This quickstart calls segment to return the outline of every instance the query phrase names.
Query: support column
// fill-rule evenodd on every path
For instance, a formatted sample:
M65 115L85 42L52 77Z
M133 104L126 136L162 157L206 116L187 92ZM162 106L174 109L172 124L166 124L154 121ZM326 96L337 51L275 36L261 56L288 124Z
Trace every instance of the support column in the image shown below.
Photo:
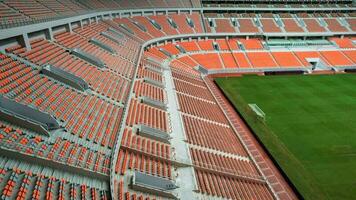
M24 46L25 46L27 51L30 51L31 50L31 46L29 40L28 35L29 34L25 33L23 34L22 34Z
M69 33L71 33L72 35L73 30L72 32L72 27L71 23L68 23L68 29Z
M46 32L46 38L49 40L53 41L54 40L52 28L48 28Z

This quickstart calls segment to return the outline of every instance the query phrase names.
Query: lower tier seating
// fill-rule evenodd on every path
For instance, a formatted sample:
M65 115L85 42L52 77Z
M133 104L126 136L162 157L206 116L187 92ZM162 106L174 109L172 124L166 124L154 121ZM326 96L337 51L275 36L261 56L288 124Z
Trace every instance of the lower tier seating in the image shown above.
M223 197L233 199L244 199L248 200L259 199L264 200L271 199L275 199L271 193L268 188L267 184L263 183L258 183L246 180L225 176L215 174L198 170L195 170L196 175L199 188L199 192L208 195L216 197Z
M105 190L99 187L90 186L90 183L78 184L74 178L80 178L78 177L70 177L64 178L62 177L58 178L55 171L46 168L40 169L34 169L27 165L14 163L2 157L0 160L1 165L0 170L0 199L32 199L36 200L45 199L91 199L104 200L109 199L110 195L108 190Z

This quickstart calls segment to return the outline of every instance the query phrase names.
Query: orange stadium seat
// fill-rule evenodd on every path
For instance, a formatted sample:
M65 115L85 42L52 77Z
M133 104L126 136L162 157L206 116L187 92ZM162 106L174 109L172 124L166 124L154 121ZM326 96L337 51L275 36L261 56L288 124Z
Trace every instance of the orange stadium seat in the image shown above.
M141 16L136 16L131 18L132 20L137 22L144 26L147 30L149 34L153 36L155 38L165 36L165 34L153 26L149 20L145 17Z
M334 19L330 18L331 19L325 18L327 19L324 19L328 26L328 28L330 31L337 32L347 32L349 31L336 20L338 19Z
M239 50L238 43L237 44L238 39L232 38L227 40L229 47L229 49L234 50Z
M219 46L220 50L230 50L229 46L226 40L224 39L217 39L216 42Z
M309 73L348 73L355 70L356 60L355 40L356 20L351 1L330 1L324 4L310 3L251 1L161 0L0 0L0 115L5 115L0 120L0 150L12 153L8 156L0 156L0 198L5 200L40 199L146 200L167 199L227 199L266 200L279 199L292 200L305 197L295 193L295 189L283 175L221 90L215 82L215 77L234 77L249 74L263 75ZM327 67L321 70L310 68L316 63L308 58L321 60Z
M251 65L247 58L245 53L233 53L233 55L239 68L250 68L251 66Z
M177 55L180 54L180 51L176 48L175 44L169 43L167 44L159 47L163 49L164 49L173 55Z
M344 53L355 65L356 61L356 51L342 51L342 53Z
M304 19L304 21L306 25L306 29L310 32L324 32L326 31L325 28L320 25L316 19Z
M259 32L257 27L255 26L254 22L250 19L238 19L239 25L240 25L239 27L239 31L242 33L251 32L255 33Z
M276 67L278 66L273 59L273 58L270 53L266 52L247 52L246 54L249 60L253 67L259 68L262 67L268 68L271 67Z
M218 55L219 54L213 53L210 53L206 54L195 54L190 56L195 60L202 66L207 68L208 69L219 69L223 68L223 66Z
M162 31L168 35L176 35L178 34L177 29L173 28L168 22L168 19L166 15L152 15L154 16L149 16L150 19L155 20L155 22L156 22L162 27Z
M338 51L320 51L320 53L328 62L329 63L334 66L349 66L354 64L353 62L344 55L343 54L342 52Z
M321 58L320 54L318 52L308 51L310 52L304 51L302 52L296 51L295 54L297 56L304 66L308 66L308 67L312 65L305 59L310 58L319 58L323 60L324 61L326 61L322 58Z
M263 26L263 28L262 28L264 32L281 32L281 29L277 26L275 21L272 19L262 19L260 20Z
M346 37L344 38L330 38L330 41L332 41L336 43L340 48L354 48L355 46L352 41L351 38L346 38Z
M190 51L200 51L200 47L198 46L196 41L194 40L187 42L177 42L177 44L178 44L184 48L185 50L189 52Z
M277 63L280 67L301 67L303 66L302 63L300 63L297 57L291 52L271 52L272 55Z
M215 27L216 32L224 33L228 32L232 33L230 32L235 32L235 30L234 28L231 24L230 20L228 19L215 19L216 25L216 29Z
M283 22L285 26L284 25L284 29L287 31L285 32L304 32L304 30L299 26L295 20L296 19L290 18L292 19L282 19Z
M201 41L197 41L197 43L200 47L201 50L212 51L214 50L212 40L199 40Z
M235 59L231 53L221 53L220 55L224 65L227 68L236 68L238 67L235 61Z
M259 49L263 49L263 47L260 39L257 39L251 38L249 39L238 39L243 45L246 48L244 49L250 50Z

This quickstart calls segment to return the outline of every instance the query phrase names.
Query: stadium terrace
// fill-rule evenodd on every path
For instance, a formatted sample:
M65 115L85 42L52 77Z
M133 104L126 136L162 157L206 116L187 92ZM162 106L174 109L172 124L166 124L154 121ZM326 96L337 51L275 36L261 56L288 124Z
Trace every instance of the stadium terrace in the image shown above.
M0 0L0 200L45 199L151 200L156 199L206 200L286 200L307 199L350 200L356 197L355 183L356 171L356 121L354 116L356 108L356 27L356 2L351 0L106 0Z

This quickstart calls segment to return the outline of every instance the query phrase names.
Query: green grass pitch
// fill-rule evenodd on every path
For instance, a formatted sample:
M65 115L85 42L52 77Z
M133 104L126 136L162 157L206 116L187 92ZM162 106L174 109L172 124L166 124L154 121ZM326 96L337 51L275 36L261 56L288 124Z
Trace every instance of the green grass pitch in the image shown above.
M315 75L305 76L299 75L277 76L247 76L215 79L216 82L250 126L254 132L271 154L303 197L310 200L321 199L356 199L356 75L348 74L338 75ZM259 120L247 105L254 102L266 115L265 121Z

